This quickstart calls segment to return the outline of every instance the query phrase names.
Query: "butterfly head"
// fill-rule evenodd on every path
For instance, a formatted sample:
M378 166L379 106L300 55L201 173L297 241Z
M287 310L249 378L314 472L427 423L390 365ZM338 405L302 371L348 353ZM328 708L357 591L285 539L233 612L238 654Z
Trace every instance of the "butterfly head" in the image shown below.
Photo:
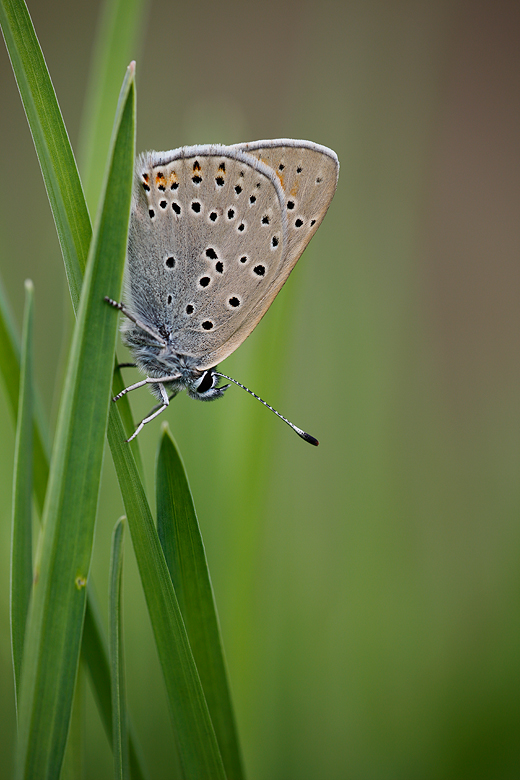
M213 368L202 372L197 378L192 371L191 376L187 376L185 381L187 393L190 397L199 400L208 401L223 397L225 390L231 385L227 384L221 387L217 387L219 376Z

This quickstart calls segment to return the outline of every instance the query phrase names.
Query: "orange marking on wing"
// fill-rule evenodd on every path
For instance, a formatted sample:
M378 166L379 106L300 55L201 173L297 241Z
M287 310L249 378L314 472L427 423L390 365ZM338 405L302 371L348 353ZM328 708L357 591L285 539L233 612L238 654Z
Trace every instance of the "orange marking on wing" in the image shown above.
M283 190L284 190L285 193L285 187L284 174L282 173L278 170L276 170L276 173L278 177Z

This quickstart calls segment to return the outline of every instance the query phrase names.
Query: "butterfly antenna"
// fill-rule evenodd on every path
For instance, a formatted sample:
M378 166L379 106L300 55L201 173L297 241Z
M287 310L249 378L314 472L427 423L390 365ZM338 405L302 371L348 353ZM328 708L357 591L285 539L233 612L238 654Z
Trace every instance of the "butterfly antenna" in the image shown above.
M217 371L215 371L215 374L232 382L236 385L248 392L288 425L303 439L314 446L318 446L319 443L317 439L312 436L295 425L282 415L266 402L247 387L231 377Z

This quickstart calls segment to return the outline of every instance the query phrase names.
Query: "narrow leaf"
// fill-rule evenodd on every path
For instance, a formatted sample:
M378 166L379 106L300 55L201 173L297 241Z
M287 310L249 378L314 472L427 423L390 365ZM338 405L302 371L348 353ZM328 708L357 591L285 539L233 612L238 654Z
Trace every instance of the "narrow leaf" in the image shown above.
M33 283L28 279L25 283L26 298L22 338L22 349L20 379L20 388L16 434L13 489L10 588L11 638L15 688L15 699L18 703L25 629L30 600L32 584L32 498L33 432L33 371L32 362Z
M90 222L75 161L51 80L24 0L0 0L0 24L31 131L57 230L62 251L73 304L77 308L91 235Z
M42 154L42 169L48 193L59 193L50 202L60 239L73 306L77 309L81 277L91 238L91 228L77 173L73 155L47 68L27 10L22 0L0 0L0 21L38 155ZM107 647L103 631L95 631L97 608L91 591L87 601L86 624L83 637L86 646L84 654L99 705L108 707L101 710L101 717L111 739L111 713ZM0 365L13 417L17 415L20 352L10 312L0 285ZM49 450L37 395L35 401L36 411L34 427L34 488L39 510L42 514L49 471ZM135 737L131 736L130 749L132 776L138 778L143 776L138 759ZM128 399L122 398L119 404L120 411L129 419L131 415ZM79 217L75 210L74 199L67 194L73 193L82 200L78 205ZM134 454L139 461L139 446L137 440L131 444ZM60 231L60 224L70 216L70 226ZM62 199L60 186L66 194ZM128 428L133 430L133 424L129 422ZM85 228L85 216L88 223Z
M91 210L95 208L99 197L100 187L103 177L103 163L107 156L112 128L111 119L114 105L118 95L120 84L120 75L129 61L137 59L137 49L148 4L148 0L105 0L101 8L98 29L95 42L81 127L79 146L79 160L85 196Z
M92 589L88 588L87 602L82 640L81 655L88 669L104 727L110 740L112 736L112 721L110 691L110 677L107 641L104 634L95 595ZM18 406L18 394L14 403L13 387L18 393L20 374L20 348L12 317L0 283L0 374L4 381L12 417L16 418ZM42 443L45 439L41 432L43 427L37 407L34 419L34 432L33 487L38 509L42 513L46 489L49 467L48 447ZM142 759L138 758L138 750L135 737L130 726L130 764L132 777L136 780L143 778ZM135 429L131 418L127 426L128 431ZM134 451L134 455L140 456L137 446ZM115 392L119 392L123 383L119 379L120 385ZM36 388L33 386L33 395L37 396ZM120 411L127 407L120 404Z
M117 297L121 288L125 254L133 170L135 111L134 66L127 71L117 115L103 202L90 250L59 414L43 520L43 526L36 566L36 580L29 614L22 666L19 742L17 751L16 778L57 778L62 763L72 704L79 654L97 504L118 321L103 301L107 290Z
M128 398L126 395L117 401L117 407L126 432L125 438L129 438L131 434L135 431L135 425ZM127 445L131 448L141 479L144 484L144 472L140 450L137 437ZM116 358L113 381L113 398L117 395L124 389L125 384ZM121 404L121 401L127 401L127 403Z
M56 100L39 46L27 12L21 0L0 0L4 5L0 7L0 21L4 27L4 32L17 78L26 103L31 104L31 84L35 84L35 79L26 84L24 64L26 58L37 64L36 75L51 89L45 88L45 101L53 103L52 116L61 120ZM149 510L132 454L131 450L123 441L124 436L118 411L113 409L110 416L109 432L119 479L122 486L129 481L135 493L134 498L138 496L144 499L143 507L136 506L136 511L143 509L148 520ZM179 740L184 763L188 768L192 777L198 776L189 767L209 764L209 770L202 773L201 777L211 776L217 778L223 776L222 767L211 725L206 708L206 719L202 731L203 735L207 732L213 735L213 744L210 751L213 757L208 763L206 759L206 748L200 750L201 740L190 736L189 729L181 728ZM61 204L56 198L50 197L51 204L62 245L73 305L77 307L79 284L73 249L66 241L73 235L72 222L69 230L60 230ZM55 141L55 148L50 144L45 151L51 156L53 165L49 166L41 162L48 189L52 193L52 186L58 186L58 181L49 174L63 156L67 157L70 146L63 127L63 132L46 134L45 137ZM47 107L45 102L33 99L31 105L26 110L33 137L40 138L40 122L45 126ZM82 197L81 189L75 188L76 174L70 167L62 167L61 174L68 180L67 185L70 190ZM182 702L172 703L172 698L175 694L174 682L169 680L168 689L172 710L177 711L178 719L182 722ZM131 459L131 468L127 469L123 459L118 457L117 448L122 442L126 449L123 455ZM75 234L83 241L84 258L90 237L87 231L79 231ZM164 657L163 669L168 660L167 641L159 643ZM206 707L201 691L203 705L194 705L188 701L188 710ZM200 753L191 760L190 755L192 751ZM159 579L164 581L164 571L160 570ZM191 659L188 645L188 652L184 649L184 655ZM13 7L20 18L14 18ZM193 678L194 665L188 677ZM171 590L171 582L166 570L167 579ZM129 523L132 531L132 519L129 515ZM107 294L116 297L113 290ZM20 25L25 33L20 35ZM195 680L199 681L195 669ZM121 399L119 406L127 399ZM156 625L154 629L159 631L160 627ZM80 274L82 266L79 262ZM164 570L166 566L163 558ZM168 678L168 669L165 674ZM182 743L186 740L186 746Z
M67 742L62 769L59 780L83 780L83 770L85 759L86 725L86 677L85 670L80 663L78 670Z
M10 411L13 419L17 419L18 413L19 391L21 362L19 339L0 279L0 373L4 382ZM33 387L33 411L34 419L33 442L33 483L38 509L41 514L45 497L48 475L49 449L48 438L43 421L43 416L38 394Z
M114 777L118 780L126 780L129 776L129 765L126 696L122 634L122 618L121 595L122 574L124 518L120 518L116 524L112 538L111 560L109 582L109 648L111 672L113 753L114 763Z
M111 408L108 437L118 476L128 521L161 665L180 758L186 780L224 780L225 774L216 738L180 611L164 556L132 453L125 441L125 435L117 407L114 403Z
M104 633L103 625L94 595L88 585L88 597L85 615L81 652L81 657L85 662L90 674L99 711L108 738L112 746L112 718L111 679L108 655L106 648L107 643ZM130 776L135 780L144 780L145 774L142 768L143 760L132 732L132 727L130 722L128 726L129 736L129 754Z
M241 780L244 776L235 722L228 683L218 619L205 551L192 497L183 463L168 426L164 424L158 450L156 475L157 529L179 604L219 745L228 780Z
M0 279L0 368L2 372L8 402L13 418L17 420L18 409L21 362L19 338L7 300L3 286Z
M82 641L81 654L89 672L101 718L108 737L112 739L112 720L110 690L110 677L107 641L104 634L95 595L91 588L88 588L87 601ZM12 317L0 283L0 372L6 388L11 414L16 420L18 405L18 394L14 395L13 388L18 393L20 374L20 348ZM48 448L43 443L45 439L41 432L43 427L37 407L34 419L34 432L33 487L38 509L42 513L49 468ZM142 759L138 757L137 742L130 725L130 765L132 777L136 780L143 779ZM126 429L132 431L134 426L130 416ZM121 377L114 394L123 388ZM128 414L127 405L118 407ZM139 450L136 446L134 456L139 456ZM37 396L36 388L33 386L33 395Z
M61 245L74 310L77 310L82 275L91 239L91 227L72 152L48 71L26 7L23 0L0 0L0 22L26 112L29 124L41 165ZM107 644L97 618L98 611L92 591L88 595L83 651L107 733L111 739L111 711ZM0 286L0 365L14 417L17 411L19 371L19 350L10 314ZM36 395L36 409L34 443L34 485L39 511L42 512L48 478L49 450ZM130 734L130 760L133 777L137 780L145 775L141 771L136 739ZM128 398L121 398L118 408L128 420L128 430L134 430ZM132 451L140 463L139 445L137 439L132 444ZM79 199L76 210L75 197Z
M77 312L83 273L92 235L90 220L73 153L49 73L24 0L0 0L0 23L40 164L59 238L74 311ZM43 504L36 465L40 462L38 456L41 452L40 437L35 436L35 476L38 500ZM6 381L11 402L16 403L19 388L12 388L13 380L8 376ZM130 415L129 399L123 398L119 404ZM0 337L2 334L2 316L0 312ZM3 351L0 345L0 358ZM112 104L108 110L112 113ZM0 288L0 304L2 299Z

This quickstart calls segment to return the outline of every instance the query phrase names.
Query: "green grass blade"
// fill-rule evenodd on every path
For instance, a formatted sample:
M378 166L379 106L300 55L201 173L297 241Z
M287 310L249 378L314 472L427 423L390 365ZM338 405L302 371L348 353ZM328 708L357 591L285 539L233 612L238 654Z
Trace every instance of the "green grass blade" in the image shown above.
M20 376L20 364L21 360L19 338L7 300L3 286L0 279L0 368L4 382L7 400L14 419L16 422L18 411Z
M103 179L103 163L107 156L112 127L111 118L120 87L120 76L129 61L137 59L137 48L148 4L147 0L105 0L101 9L99 24L94 49L81 127L79 146L79 161L85 195L91 210L95 208L99 198L100 186Z
M41 101L31 101L30 83L26 84L27 80L24 73L24 64L27 50L32 63L37 62L41 80L51 87L45 90L46 94L46 100L54 103L54 107L50 113L61 120L56 100L40 49L26 10L20 0L14 3L7 0L0 0L5 3L1 8L2 14L0 20L4 26L4 36L9 40L8 45L12 62L16 72L22 94L28 92L30 100L25 100L34 111L26 109L30 126L35 138L40 137L40 120L44 125L47 106ZM200 777L206 776L218 778L223 776L222 766L212 729L206 709L206 720L202 715L202 730L197 724L195 732L201 732L202 739L193 738L189 733L189 729L183 729L183 702L174 702L171 706L178 716L173 719L181 724L179 740L184 763L188 768L189 776L197 777L197 770L192 771L192 767L204 766ZM80 281L73 265L69 267L74 259L74 252L64 250L64 256L73 304L76 309L78 297L75 291L79 290ZM58 159L66 156L70 148L66 132L50 134L56 144L56 150L52 145L43 150L51 155L57 150ZM62 168L62 174L65 179L71 178L67 182L67 186L82 198L81 188L76 189L75 184L77 173L75 168ZM114 427L115 414L111 414L109 429L112 438L119 436L122 442L123 436L119 417L117 413L119 427ZM138 473L132 458L133 470L131 476L133 488L144 496ZM209 752L211 756L208 761L206 748L199 749L207 733L213 736L213 744ZM206 707L201 691L203 706L200 704L198 692L196 697L199 704L184 703L190 712L202 710ZM65 239L71 235L72 230L60 230L59 214L54 213L63 247ZM84 257L85 257L90 237L87 231L79 231L75 234L83 240ZM165 673L170 682L169 687L170 701L176 690L167 669ZM124 485L125 477L125 469L116 463L118 469L120 482ZM50 198L53 212L61 205L55 198ZM45 178L49 191L53 192L47 180L56 185L50 176ZM184 655L192 661L188 645L188 653L184 647ZM50 167L41 163L45 176ZM126 445L126 455L130 455L131 449ZM13 9L18 13L18 18L14 18ZM127 400L123 398L119 403L119 407ZM192 669L188 676L193 678ZM25 34L19 34L22 27ZM199 681L195 670L195 680ZM17 51L17 45L23 52ZM39 116L39 111L43 113L43 117ZM129 516L129 522L132 530L132 524ZM190 715L186 721L190 723ZM109 292L112 296L116 297L114 293ZM165 659L169 659L166 652ZM165 644L160 643L163 649ZM196 748L191 748L194 743ZM192 760L191 755L195 753Z
M91 239L91 227L73 155L47 68L26 7L22 1L0 0L0 20L38 155L42 157L41 165L48 192L57 194L50 201L62 248L73 306L77 310L82 275ZM98 704L103 708L99 712L111 739L111 710L107 643L95 617L98 611L91 592L88 597L83 652L90 674ZM0 287L0 370L3 376L13 417L17 414L20 352L7 303ZM48 477L49 449L42 420L38 415L39 406L37 396L34 442L34 488L40 514L43 508ZM137 779L145 776L140 767L135 738L130 734L130 759L132 776ZM128 398L119 400L119 410L126 417L129 431L134 429ZM131 443L134 454L140 464L139 446L137 440ZM68 221L70 216L70 226L59 227L62 221ZM79 198L77 211L72 193Z
M82 279L90 244L92 231L87 207L72 150L49 73L25 3L21 0L0 0L0 23L42 171L61 246L74 311L77 312ZM18 388L11 388L12 382L8 376L6 381L11 402L17 404ZM38 455L41 450L39 436L35 436L35 465L39 462ZM38 499L43 506L43 499L40 495L38 475L35 467L35 475ZM129 400L122 398L119 406L127 408L126 414L130 415ZM2 335L2 317L0 313L0 335ZM113 108L111 104L107 109L111 117Z
M24 647L19 715L19 738L16 757L16 778L57 778L62 763L70 717L78 662L97 504L117 332L117 319L103 300L106 293L118 298L122 283L134 162L135 110L134 66L127 71L117 114L103 202L90 251L59 415L36 568L36 573Z
M113 737L114 777L119 780L126 780L129 776L129 765L126 696L122 631L122 608L121 603L123 551L124 518L120 518L116 524L112 538L111 560L109 580L109 651L110 655L113 723L112 728Z
M158 450L156 476L157 529L184 621L219 745L228 780L241 780L244 776L234 716L229 689L219 625L205 552L191 493L183 463L167 424L164 424Z
M125 438L129 438L136 428L130 406L128 396L123 396L117 403L117 408L124 426L126 433ZM138 436L129 443L141 478L144 484L144 473L140 450L140 448L137 442ZM113 398L117 395L124 389L125 385L121 372L116 359L116 363L114 371L113 386ZM124 405L120 402L124 400L128 401Z
M112 716L111 683L110 669L106 649L107 642L104 633L103 624L97 604L97 600L89 588L84 624L81 652L81 657L84 661L89 671L99 711L108 739L112 745ZM144 780L146 775L143 769L143 761L134 736L133 737L131 722L128 726L129 736L129 754L130 776L135 780Z
M85 670L80 663L78 670L66 749L59 780L83 780L83 768L85 761L86 723L86 677Z
M0 0L0 23L15 76L31 131L57 230L62 251L73 304L77 308L91 235L91 226L75 161L51 80L24 0Z
M110 677L107 642L103 631L95 594L88 588L87 601L81 651L82 657L88 669L103 725L110 740L112 735L112 720L110 690ZM0 374L4 381L12 417L16 419L18 404L18 394L15 400L14 389L18 392L20 373L20 348L12 317L0 283ZM34 432L33 489L40 515L43 510L49 467L48 447L43 444L42 426L37 408L34 420ZM130 728L130 761L131 775L134 780L142 780L145 776L142 768L142 761L138 756L138 750L135 736ZM116 385L115 392L119 392L123 385L120 376ZM134 431L134 426L130 416L127 426L128 431ZM134 456L139 456L139 449L135 447ZM119 403L120 410L129 413L124 407ZM32 393L37 396L35 387Z
M25 629L32 587L32 512L33 412L33 379L32 336L33 308L33 284L28 279L25 283L26 298L22 338L22 348L20 382L20 391L16 435L13 488L10 588L11 641L15 687L15 699L18 703Z
M47 68L27 10L21 1L0 0L0 21L38 155L43 157L41 164L48 192L56 194L50 201L62 248L73 306L77 309L81 279L91 237L91 229L87 209L79 182L73 155ZM86 645L84 654L98 703L108 703L108 708L99 713L111 738L111 711L107 644L102 632L88 633L95 628L95 620L87 620L83 638ZM0 370L3 376L13 418L17 415L20 354L16 333L7 303L0 286ZM34 439L34 488L39 510L42 514L49 471L49 449L36 395L36 409ZM138 778L143 776L137 757L135 738L131 734L130 749L132 776ZM128 428L134 430L128 398L121 398L119 408L128 420ZM87 604L87 618L98 612L91 592ZM140 464L139 445L137 440L131 444L135 456ZM60 229L60 223L70 217L70 227ZM75 212L75 200L69 193L73 193L81 200Z
M161 665L180 758L186 780L224 780L225 774L215 734L175 593L157 533L131 450L124 440L125 434L116 404L111 407L108 436L112 454L117 472L136 556Z
M110 677L107 642L103 631L95 594L88 588L87 602L81 649L82 657L88 669L101 718L109 739L112 735L112 720L110 690ZM16 420L18 405L18 390L20 381L20 347L13 320L0 283L0 374L3 378L12 416ZM33 488L38 510L42 514L49 469L48 447L44 444L45 438L41 431L43 426L36 407L34 421L34 431ZM134 780L141 780L145 776L142 769L135 738L130 727L130 761L131 775ZM118 385L114 379L115 392L119 392L123 385L119 373ZM133 431L134 427L131 416L127 424L127 429ZM119 401L119 410L129 414L126 403L123 407ZM139 456L139 449L135 447L134 456ZM37 399L36 387L33 392Z
M18 410L21 362L19 339L9 307L0 280L0 374L3 379L9 406L13 420L17 420ZM34 417L33 440L33 485L38 511L42 514L48 476L49 450L48 439L44 424L38 393L33 389L33 413Z

